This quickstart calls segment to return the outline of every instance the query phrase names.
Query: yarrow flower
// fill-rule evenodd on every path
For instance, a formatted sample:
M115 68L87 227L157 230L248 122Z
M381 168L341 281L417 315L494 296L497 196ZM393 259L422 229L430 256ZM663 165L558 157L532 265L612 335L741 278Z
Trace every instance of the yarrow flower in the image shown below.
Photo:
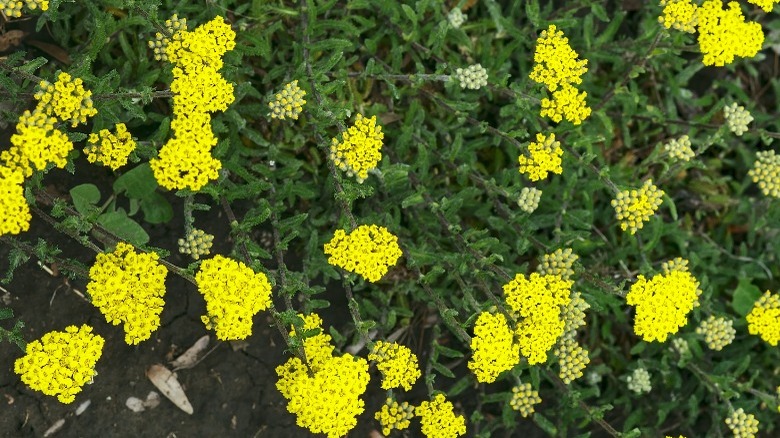
M735 438L754 438L758 432L759 421L755 417L753 414L746 414L742 407L731 413L728 418L726 418L725 422L734 435Z
M748 0L748 2L756 5L762 8L766 13L772 12L773 8L774 8L775 4L780 3L780 0Z
M534 212L538 207L542 193L542 191L538 189L531 187L523 187L520 194L518 198L518 206L524 211L529 214Z
M558 362L560 369L558 374L564 383L568 384L577 379L583 376L583 371L590 362L588 351L581 346L573 338L567 337L563 337L554 351L555 356L558 358Z
M160 61L168 61L167 51L167 47L171 39L158 31L155 35L155 39L148 41L148 45L153 51L155 60ZM175 35L178 31L187 29L187 21L185 17L179 18L177 14L174 14L171 18L165 21L165 27L171 35Z
M368 172L376 167L381 159L381 151L384 134L381 126L376 124L376 115L366 119L362 114L358 114L354 125L341 134L342 139L333 138L330 150L330 157L334 164L350 176L355 176L357 181L361 184L368 176Z
M408 392L421 375L418 363L417 356L407 347L394 343L380 341L376 342L372 350L368 355L368 360L377 362L377 367L383 376L382 383L382 389L391 389L402 387Z
M564 331L565 323L561 318L562 308L568 305L571 299L571 288L573 281L563 279L559 276L533 273L527 278L522 274L517 274L513 280L503 286L506 302L517 315L523 319L516 327L516 334L522 355L527 358L530 365L544 363L547 359L547 355Z
M201 256L205 256L210 254L210 250L213 244L214 235L205 233L203 230L195 228L191 228L184 238L186 239L178 239L179 252L181 253L190 255L194 260L199 260Z
M487 81L488 77L487 70L482 67L480 63L479 64L471 65L465 69L461 68L457 68L455 74L455 79L459 80L460 87L475 90L487 85Z
M755 22L746 22L739 4L735 1L728 2L728 10L723 10L723 2L719 0L706 0L698 9L698 40L700 49L703 54L703 64L710 66L722 66L732 63L735 57L749 58L755 56L761 48L764 40L764 36L761 25Z
M513 410L519 411L524 418L529 416L534 413L534 406L542 401L537 391L533 390L531 383L524 383L512 388L513 395L510 401L510 405Z
M774 294L767 290L758 301L756 301L751 311L747 316L749 334L754 335L758 334L763 340L773 346L776 346L780 340L780 295Z
M374 283L380 280L387 272L390 267L394 266L402 254L397 237L390 233L387 228L374 225L362 225L348 234L342 229L337 230L330 242L324 244L324 253L329 256L328 263L359 275L368 281Z
M537 268L538 272L543 275L557 275L566 280L570 279L574 272L572 268L573 264L579 259L578 255L574 254L571 248L562 249L560 248L550 254L546 254L542 257L542 261Z
M470 346L473 353L472 357L468 363L468 367L475 375L478 382L490 383L494 382L500 373L511 369L520 362L520 354L519 345L513 342L514 333L503 314L492 314L488 312L482 312L476 320L474 330L474 337L472 337Z
M700 323L696 330L696 333L704 336L705 342L710 349L720 351L724 347L728 345L734 340L736 332L733 326L733 321L722 317L717 317L710 315L708 319Z
M405 402L400 404L388 397L380 411L376 412L375 417L381 425L383 435L387 436L394 430L403 430L409 427L410 421L414 416L414 407Z
M752 168L748 173L754 183L757 183L762 192L766 196L770 196L776 198L780 198L780 155L776 155L774 150L757 152L756 156L757 158Z
M652 389L649 372L643 368L638 368L633 371L632 375L631 375L626 378L627 384L628 389L637 394L649 393Z
M65 133L55 128L56 119L38 111L33 112L25 111L20 117L16 127L16 134L11 136L11 148L0 153L0 157L4 162L6 166L12 169L19 169L25 177L31 177L33 170L43 171L50 163L61 169L67 164L67 157L74 146Z
M611 205L615 208L617 218L623 231L628 231L633 235L638 230L643 228L645 222L649 221L661 205L663 196L665 192L654 185L651 180L647 180L639 190L626 190L618 193L615 199L611 201Z
M555 141L555 133L545 135L539 132L536 136L536 142L531 142L528 148L528 156L524 155L520 155L518 159L519 165L519 172L527 175L530 180L537 181L547 178L549 171L560 175L563 169L561 165L563 152L559 141Z
M660 5L664 7L661 15L658 19L661 24L667 29L672 28L689 33L695 33L698 20L697 12L698 6L689 0L661 0Z
M689 138L686 134L677 139L673 139L664 145L664 149L668 154L671 157L676 160L688 161L695 156L695 154L691 147L691 143Z
M92 327L83 324L80 328L75 326L68 326L64 332L54 331L47 333L40 339L27 344L24 356L16 360L14 364L14 372L21 376L21 380L31 388L42 392L47 395L56 396L60 402L67 404L75 401L75 395L81 391L83 385L91 381L93 377L97 374L94 369L96 363L102 354L104 339L100 336L92 333Z
M117 325L124 322L125 342L130 345L134 345L149 338L160 327L160 315L163 309L167 269L158 262L160 256L156 253L136 253L132 245L120 241L113 252L99 254L89 272L90 281L87 286L87 291L92 299L92 303L105 315L107 322Z
M541 101L541 108L540 116L544 117L548 117L557 123L562 121L564 118L575 125L579 125L591 114L592 110L588 107L586 102L587 92L583 91L581 92L571 85L566 84L557 90L552 92L553 98L552 100L545 97Z
M21 0L7 0L5 1L0 1L0 10L5 16L19 18L22 14L21 12L24 5ZM36 10L39 6L43 12L48 10L48 0L23 0L29 10Z
M415 410L415 415L419 417L422 425L422 433L429 438L454 438L466 434L465 418L461 415L456 416L453 411L453 406L451 402L446 401L446 397L442 394L438 394L430 401L423 401Z
M627 304L634 306L636 312L634 326L634 333L648 342L657 341L664 342L670 334L676 333L679 329L687 324L689 312L699 304L698 300L701 293L698 281L690 274L682 263L667 265L672 267L661 274L656 275L648 282L643 275L639 275L636 283L632 285L629 292L626 296Z
M753 120L753 118L749 111L735 102L732 103L732 104L725 106L723 110L728 129L738 136L740 136L749 129L748 126Z
M129 155L135 149L136 144L124 123L119 123L115 125L116 134L111 133L108 129L102 129L99 134L91 133L88 139L88 144L84 151L90 164L97 162L114 170L116 170L127 163Z
M39 84L40 90L33 95L38 102L36 110L48 116L52 116L63 122L70 121L73 128L80 123L85 124L88 118L97 114L97 110L93 107L93 103L91 98L92 92L87 90L83 86L83 81L79 78L74 79L67 73L61 71L54 85L44 80Z
M29 225L32 218L29 207L25 198L23 186L24 177L21 170L16 170L0 165L0 236L9 234L14 235L18 234L29 229Z
M449 12L447 16L449 22L452 27L457 29L464 23L467 17L462 12L460 8L456 7Z
M302 106L307 103L303 98L306 93L298 85L298 81L296 80L286 84L281 92L275 94L274 99L267 104L271 110L270 117L283 120L286 118L297 120L302 110Z
M217 338L221 340L237 340L244 339L252 334L252 318L260 311L269 307L271 303L271 286L265 274L255 272L244 264L222 256L218 255L213 258L204 261L195 277L199 291L206 299L207 314L201 317L207 329L216 328Z

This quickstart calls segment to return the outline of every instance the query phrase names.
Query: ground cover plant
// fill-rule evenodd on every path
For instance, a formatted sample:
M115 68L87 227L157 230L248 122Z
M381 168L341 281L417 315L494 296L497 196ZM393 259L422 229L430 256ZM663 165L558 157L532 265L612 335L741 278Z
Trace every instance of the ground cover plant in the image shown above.
M27 0L0 3L0 81L5 134L0 152L0 237L5 273L0 304L0 387L7 400L1 426L17 435L40 436L71 405L104 395L101 384L168 369L153 363L206 334L219 343L201 365L221 386L211 394L182 375L191 418L171 404L157 406L172 429L203 433L207 416L219 418L228 403L252 405L226 421L225 432L243 436L363 436L371 432L389 436L774 436L780 409L780 288L778 262L780 158L777 154L780 32L774 0L548 1L319 1ZM88 436L127 428L90 429L72 418L85 413L84 404L51 432ZM214 376L214 368L245 357L245 383L234 368ZM21 400L34 404L39 420L29 421ZM69 291L53 305L55 295L36 281ZM121 406L115 418L144 417ZM152 426L131 418L137 432Z

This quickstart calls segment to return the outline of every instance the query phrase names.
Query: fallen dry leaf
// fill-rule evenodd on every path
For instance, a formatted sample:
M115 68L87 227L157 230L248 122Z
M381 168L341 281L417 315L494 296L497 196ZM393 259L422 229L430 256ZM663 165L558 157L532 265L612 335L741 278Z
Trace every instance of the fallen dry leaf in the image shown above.
M191 368L198 362L199 356L207 347L210 339L208 335L205 335L199 339L187 350L175 360L170 363L173 368L175 372L177 370Z
M0 36L0 51L6 51L12 47L16 47L21 43L22 39L26 34L23 30L11 30L1 35Z
M147 371L147 376L153 384L156 387L170 400L178 407L185 412L191 415L194 411L181 386L173 373L164 366L160 364L153 364Z

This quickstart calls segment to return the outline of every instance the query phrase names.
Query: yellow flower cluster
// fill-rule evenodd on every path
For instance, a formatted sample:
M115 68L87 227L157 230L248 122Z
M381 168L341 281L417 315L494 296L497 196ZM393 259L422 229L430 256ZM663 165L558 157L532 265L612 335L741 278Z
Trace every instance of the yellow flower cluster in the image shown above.
M524 418L529 416L534 413L534 406L542 401L537 391L533 390L531 383L524 383L512 388L513 395L510 401L510 405L513 410L519 411Z
M564 308L562 317L564 321L564 333L563 338L568 338L573 339L577 333L575 331L586 324L585 317L586 319L585 311L590 308L589 304L583 299L580 292L573 292L571 295L571 300ZM569 278L563 277L565 279Z
M425 436L429 438L452 438L466 434L465 418L461 415L456 416L453 411L453 406L451 402L446 401L446 397L442 394L437 394L430 402L426 401L422 402L415 410L415 415L421 417L422 431Z
M723 114L727 125L730 131L739 136L748 131L748 125L754 120L749 111L744 108L744 106L738 105L735 101L729 105L725 106L723 110Z
M318 333L303 340L304 351L307 359L312 367L318 367L328 358L332 356L334 349L331 336L325 333L322 329L323 322L319 315L315 314L300 315L304 321L303 330L318 330ZM296 336L296 331L294 326L289 333L290 337Z
M14 372L21 376L21 380L31 388L42 392L47 395L56 396L60 402L68 404L75 400L75 395L81 391L83 385L91 381L95 373L94 368L96 363L102 354L104 339L100 336L92 333L92 327L83 324L80 328L73 326L68 326L64 332L54 331L47 333L40 339L26 345L26 355L16 360L14 364Z
M720 351L724 347L728 345L734 340L736 332L733 326L733 321L722 317L718 318L711 314L708 319L700 323L696 330L696 333L704 336L705 342L710 349Z
M740 408L735 411L733 411L725 421L726 424L732 432L735 438L754 438L758 432L759 421L755 417L753 414L746 414L743 408Z
M374 283L380 280L387 272L389 267L394 266L402 254L397 237L390 233L387 228L374 225L362 225L348 234L342 229L337 230L330 242L324 244L324 253L329 256L328 263L359 275L368 281Z
M776 346L780 340L780 295L774 294L767 290L758 301L754 305L751 311L747 316L749 334L754 335L758 334L763 340L773 346Z
M209 255L213 242L214 236L206 233L200 229L193 228L185 235L186 239L178 239L179 252L181 253L190 255L194 260L199 260L201 256Z
M560 368L559 372L559 376L566 385L577 379L583 376L583 371L590 362L588 351L578 344L573 338L565 337L559 342L554 351L554 353L558 359L558 363Z
M398 344L381 341L376 342L372 350L368 355L368 360L377 362L377 367L383 376L382 385L382 389L391 389L402 387L408 391L421 375L417 357L409 348Z
M53 85L45 80L39 84L41 90L34 94L38 104L36 110L48 116L52 116L63 122L70 121L72 127L76 127L79 123L85 124L88 118L97 114L97 110L93 106L90 91L84 89L83 82L80 78L73 79L68 73L61 72Z
M520 362L520 354L519 345L513 341L514 333L503 314L492 314L488 312L481 312L475 323L474 336L471 340L472 357L468 363L468 367L475 375L479 382L488 383L494 382L500 373L511 369Z
M639 275L636 283L632 285L626 297L628 305L635 306L636 311L634 327L635 334L642 337L647 342L656 341L664 342L668 335L676 333L682 327L686 325L689 312L698 305L698 299L701 293L698 282L687 270L684 264L673 264L671 269L662 274L656 275L648 282L643 275Z
M24 195L23 183L24 179L23 175L20 170L14 170L4 166L0 165L0 213L0 236L8 234L19 234L20 232L28 230L31 218L30 210Z
M333 137L330 152L330 157L334 164L350 176L355 176L357 181L361 184L368 176L368 171L374 169L382 158L381 149L383 144L384 134L381 126L376 125L376 115L366 119L362 114L358 114L354 125L341 134L342 140Z
M689 0L661 0L660 5L664 7L661 15L658 19L661 24L667 29L672 28L689 33L695 33L698 20L697 12L698 6Z
M537 133L536 138L536 142L531 142L528 148L529 156L524 155L520 155L518 159L519 165L519 172L527 175L530 180L537 181L547 178L549 171L560 175L563 169L561 165L563 152L559 141L555 141L555 134L551 133L548 137L541 133Z
M13 169L20 169L25 177L31 177L33 170L44 170L49 163L53 163L57 168L63 168L67 162L67 156L74 146L65 133L55 128L56 118L50 117L37 109L33 112L25 111L20 117L16 127L17 133L11 136L11 147L0 154L0 158L4 161L6 166Z
M513 311L523 319L516 328L516 333L522 355L527 358L530 365L544 363L547 359L547 352L552 349L558 339L563 333L565 324L561 317L562 308L568 305L571 299L571 287L573 282L554 275L541 275L533 272L528 279L522 274L517 274L515 278L503 287L506 301Z
M297 416L297 424L315 433L324 433L330 438L345 436L357 423L356 416L364 411L364 402L359 398L365 391L369 380L368 363L365 359L346 354L342 356L333 356L329 336L321 333L312 338L308 338L304 344L305 353L311 367L311 372L297 357L293 357L275 369L279 379L275 386L288 401L287 410ZM304 319L306 329L321 328L321 321L318 316Z
M673 139L664 145L664 149L670 157L676 160L688 161L695 156L695 154L691 147L691 143L689 138L686 134L677 139Z
M382 427L382 431L383 435L388 436L394 430L403 430L409 427L410 421L414 416L414 407L405 402L400 404L388 397L380 411L376 412L375 417L380 423Z
M574 85L583 83L581 77L587 70L587 60L578 60L578 55L570 46L562 31L557 30L556 25L550 25L547 30L543 31L538 39L534 55L535 65L529 77L536 82L545 85L549 92L553 94L553 100L546 98L542 99L542 106L541 117L547 116L556 122L560 122L564 118L576 125L578 125L591 114L591 109L587 107L585 100L587 93L578 91Z
M615 199L611 201L611 205L615 208L617 218L623 231L629 231L633 235L638 230L643 228L644 222L648 222L661 205L664 191L653 185L652 180L647 180L639 190L626 190L618 193Z
M202 320L208 329L216 328L217 338L221 340L240 340L250 336L252 332L252 318L260 311L269 307L271 303L271 286L265 274L255 272L244 264L222 256L218 255L211 259L206 260L202 263L195 279L200 293L205 296L207 311L207 315L202 316Z
M542 257L542 261L537 269L540 274L545 275L557 275L566 280L570 279L574 272L572 268L573 264L579 259L578 255L574 254L572 248L560 249L560 248L550 254L546 254Z
M307 101L303 99L306 93L298 85L298 81L294 80L284 86L284 89L280 92L275 94L274 99L267 104L271 110L270 117L283 120L286 118L297 120L302 111L302 107Z
M89 144L85 147L84 151L90 164L97 162L114 170L116 170L127 163L129 155L135 149L136 144L124 123L117 123L115 126L116 134L111 133L108 129L102 129L99 134L91 133L88 139Z
M149 338L160 326L160 315L163 309L167 269L158 263L159 257L158 253L136 253L131 245L120 241L112 253L99 253L89 272L90 281L87 286L87 291L92 299L92 303L105 315L107 322L117 325L124 322L125 342L130 345L134 345Z
M760 151L756 155L757 159L754 164L753 168L748 173L754 183L757 183L762 192L766 196L770 196L776 198L780 198L780 155L776 155L774 150Z
M518 198L518 206L524 211L529 214L534 212L538 207L542 193L542 191L538 189L531 187L523 187L520 194Z
M732 1L728 3L728 9L724 10L722 0L706 0L698 9L698 40L700 49L703 54L703 65L723 66L732 63L735 57L749 58L755 56L761 48L764 40L764 36L761 25L755 22L746 22L742 13L739 3Z
M234 101L233 86L222 77L218 70L222 68L224 54L235 47L235 33L221 17L216 18L190 32L184 29L176 33L168 44L166 50L167 57L174 64L171 91L175 93L173 100L174 120L170 123L174 135L160 150L156 159L150 160L150 165L159 184L169 190L180 189L200 190L209 181L217 179L221 163L211 155L211 150L218 142L211 128L211 112L224 111Z
M762 8L766 13L772 12L773 9L775 4L780 3L780 0L748 0L748 2L756 5Z
M17 18L22 16L21 10L24 5L21 0L6 0L4 1L0 1L0 11L7 17L13 17ZM23 0L29 10L36 10L39 6L43 12L48 10L49 0Z
M153 51L155 60L160 61L168 61L167 51L167 47L171 39L158 31L155 35L155 40L148 41L148 45ZM174 14L171 18L165 21L165 27L171 35L175 35L178 31L187 29L187 21L185 17L179 18L177 14Z

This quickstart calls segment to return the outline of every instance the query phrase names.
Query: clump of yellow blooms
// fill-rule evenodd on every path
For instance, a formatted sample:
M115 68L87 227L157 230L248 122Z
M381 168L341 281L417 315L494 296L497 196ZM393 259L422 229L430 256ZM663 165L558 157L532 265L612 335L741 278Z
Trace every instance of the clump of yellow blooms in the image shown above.
M92 303L105 315L107 322L117 325L124 322L125 342L130 345L134 345L149 338L160 326L160 315L163 309L167 269L158 262L160 256L156 253L136 253L131 245L120 241L112 253L99 253L89 272L90 281L87 286L87 291L92 299Z
M623 231L628 231L633 235L638 230L643 228L645 222L649 221L661 205L664 192L652 183L652 180L647 180L639 190L627 190L619 192L610 204L615 208L617 218Z
M178 239L179 252L181 253L190 255L194 260L199 260L201 256L209 255L213 242L214 236L206 233L202 229L191 228L187 234L185 239Z
M563 307L567 306L571 299L571 288L573 281L564 279L555 275L541 275L537 273L531 273L528 279L522 274L517 274L515 278L503 287L506 301L513 311L523 319L516 327L516 334L522 355L527 358L530 365L544 363L547 359L547 355L564 331L565 323L561 317Z
M725 421L726 424L733 433L735 438L754 438L758 432L759 421L755 417L753 414L746 414L743 408L740 408L735 411L733 411Z
M755 56L761 48L764 40L764 36L761 25L755 22L746 22L742 13L739 3L732 1L728 3L728 9L724 10L722 0L706 0L698 9L698 40L700 49L703 54L703 64L710 66L722 66L732 63L735 57L749 58Z
M92 327L83 324L80 328L75 326L68 326L64 332L54 331L47 333L40 339L27 344L24 356L16 360L14 364L14 372L21 376L21 380L31 388L42 392L47 395L56 396L60 402L67 404L75 401L75 395L81 391L83 385L90 381L97 374L94 370L95 365L102 354L104 339L100 336L92 333Z
M696 330L696 333L704 336L705 342L710 349L720 351L724 347L728 345L734 340L736 332L733 326L733 321L722 317L718 318L711 314L708 319L700 323Z
M520 362L520 354L519 345L514 342L514 333L503 314L493 314L489 312L482 312L476 320L474 330L474 337L472 337L470 346L473 353L472 357L468 363L468 367L475 375L479 382L488 383L494 382L500 373L511 369Z
M577 328L578 329L586 324L585 317L586 319L585 311L591 307L582 297L581 292L572 292L570 301L564 308L562 316L564 323L564 338L575 338Z
M572 266L580 257L572 252L574 251L570 248L562 249L560 248L550 254L546 254L542 257L542 261L537 269L540 274L545 275L557 275L566 280L568 280L574 273Z
M537 391L533 390L531 383L524 383L512 388L513 395L510 401L510 405L514 410L519 411L524 418L529 416L534 413L534 406L542 401Z
M753 168L748 173L754 183L757 183L762 192L766 196L770 196L776 198L780 198L780 156L775 154L775 150L760 151L756 155L757 159L754 164Z
M628 389L637 394L649 393L652 389L649 372L643 368L638 368L633 371L631 375L626 378L627 384Z
M375 417L381 425L383 435L387 436L394 430L403 430L409 427L410 421L414 416L414 407L405 402L400 404L388 397L385 402L380 411L376 412Z
M676 333L679 329L687 324L689 312L699 304L698 300L701 293L698 282L688 271L684 259L679 259L673 263L666 265L664 273L655 275L649 282L643 275L639 275L636 283L632 285L629 292L626 296L627 304L634 306L636 311L634 327L635 334L642 337L646 342L657 341L664 342L668 335Z
M269 307L271 303L271 286L265 274L255 272L244 264L217 254L214 258L203 261L195 277L199 292L205 296L207 311L207 315L202 316L202 320L208 329L216 328L217 338L221 340L240 340L250 336L252 332L252 318L260 311Z
M16 127L16 133L11 136L11 148L1 153L0 158L4 161L6 166L13 169L20 169L25 177L31 177L33 170L44 170L49 163L53 163L57 168L63 168L67 162L67 156L74 146L65 133L55 128L56 119L37 110L33 112L25 111L20 117Z
M467 88L472 90L476 90L487 85L488 74L486 69L484 69L479 63L474 65L471 65L465 69L457 68L454 77L459 83L461 88Z
M358 114L354 125L341 134L342 139L333 138L330 150L330 157L334 164L350 176L355 176L357 181L361 184L368 176L368 172L376 167L382 157L381 152L384 136L382 127L376 124L376 115L366 119L362 114Z
M155 39L148 41L148 45L153 51L155 60L160 61L168 61L167 51L167 47L171 39L158 31L155 35ZM179 18L177 14L174 14L171 18L165 21L165 27L171 35L175 35L178 31L187 29L187 21L185 17Z
M364 411L364 402L359 398L365 391L369 380L368 363L365 359L346 354L342 356L333 356L329 336L321 333L304 341L304 351L311 367L311 375L305 364L298 357L293 357L275 369L279 379L275 386L288 401L287 410L296 415L298 426L306 428L315 433L324 433L330 438L345 436L357 423L356 417ZM321 319L315 315L311 317L304 317L304 329L321 328Z
M756 5L762 8L766 13L772 12L773 9L775 4L780 3L780 0L748 0L748 2Z
M518 198L518 206L524 211L529 214L534 212L538 207L542 193L542 191L538 189L531 187L523 187L520 194Z
M724 117L728 127L735 135L740 136L749 129L748 126L753 120L753 118L749 111L744 108L744 106L738 105L735 101L729 105L725 106L723 110Z
M560 175L563 169L561 165L563 152L559 141L555 141L555 134L551 133L548 137L541 133L536 134L536 142L531 142L528 148L528 156L524 155L520 155L518 159L519 165L519 172L527 175L530 180L537 181L547 178L549 171Z
M329 256L328 263L359 275L368 281L373 283L379 281L387 272L389 267L394 266L402 254L397 237L390 233L387 228L374 225L362 225L348 234L342 229L337 230L331 240L324 245L324 253Z
M389 343L380 340L374 344L374 346L368 356L368 361L375 361L379 370L383 376L382 383L382 389L391 389L402 387L408 391L421 375L417 357L409 348L393 342Z
M773 346L776 346L780 340L780 295L774 294L767 290L758 301L754 305L751 311L747 316L749 334L754 335L758 334L763 340Z
M554 351L554 353L558 359L558 363L560 368L559 372L559 376L566 385L577 379L583 376L583 371L590 362L588 351L581 346L572 338L564 336L558 344Z
M676 160L688 161L695 156L695 154L691 147L691 143L689 138L686 134L678 138L670 140L668 143L664 144L664 149L668 154L671 157Z
M16 170L0 165L0 213L0 236L8 234L18 234L29 229L29 225L32 218L29 207L25 198L23 186L24 177L21 170Z
M422 402L415 410L415 415L421 417L422 431L425 436L429 438L454 438L466 434L465 418L461 415L456 416L453 411L453 406L451 402L446 401L446 397L442 394L437 394L430 402L426 401Z
M689 0L661 0L660 5L664 7L661 15L658 19L661 24L667 29L672 28L689 33L695 33L698 20L697 12L698 6Z
M275 94L274 99L267 104L271 110L270 117L283 120L286 118L297 120L302 110L303 105L306 104L306 100L303 99L306 93L298 85L298 80L286 84L281 92Z
M98 162L103 165L115 170L127 163L129 155L135 149L136 144L124 123L117 123L115 126L116 134L111 133L108 129L102 129L99 134L91 133L88 139L88 144L84 150L90 163Z
M546 98L542 99L542 107L541 116L547 116L559 123L564 117L577 126L590 115L591 109L587 107L585 100L587 93L578 91L574 85L583 83L581 77L587 70L587 60L579 60L578 55L570 46L562 31L557 30L556 25L550 25L547 30L543 31L537 41L534 56L535 65L530 75L531 79L538 83L545 85L549 92L553 94L552 100Z
M7 17L13 17L17 18L22 16L21 10L24 5L21 0L6 0L4 1L0 1L0 11ZM43 12L48 10L49 3L48 0L23 0L29 10L36 10L39 6Z
M44 81L39 84L40 90L34 94L38 104L36 110L46 115L55 117L60 121L70 121L72 127L76 127L79 123L85 124L88 118L97 114L97 110L93 106L90 91L84 89L83 82L80 78L73 79L68 73L61 72L54 84Z

